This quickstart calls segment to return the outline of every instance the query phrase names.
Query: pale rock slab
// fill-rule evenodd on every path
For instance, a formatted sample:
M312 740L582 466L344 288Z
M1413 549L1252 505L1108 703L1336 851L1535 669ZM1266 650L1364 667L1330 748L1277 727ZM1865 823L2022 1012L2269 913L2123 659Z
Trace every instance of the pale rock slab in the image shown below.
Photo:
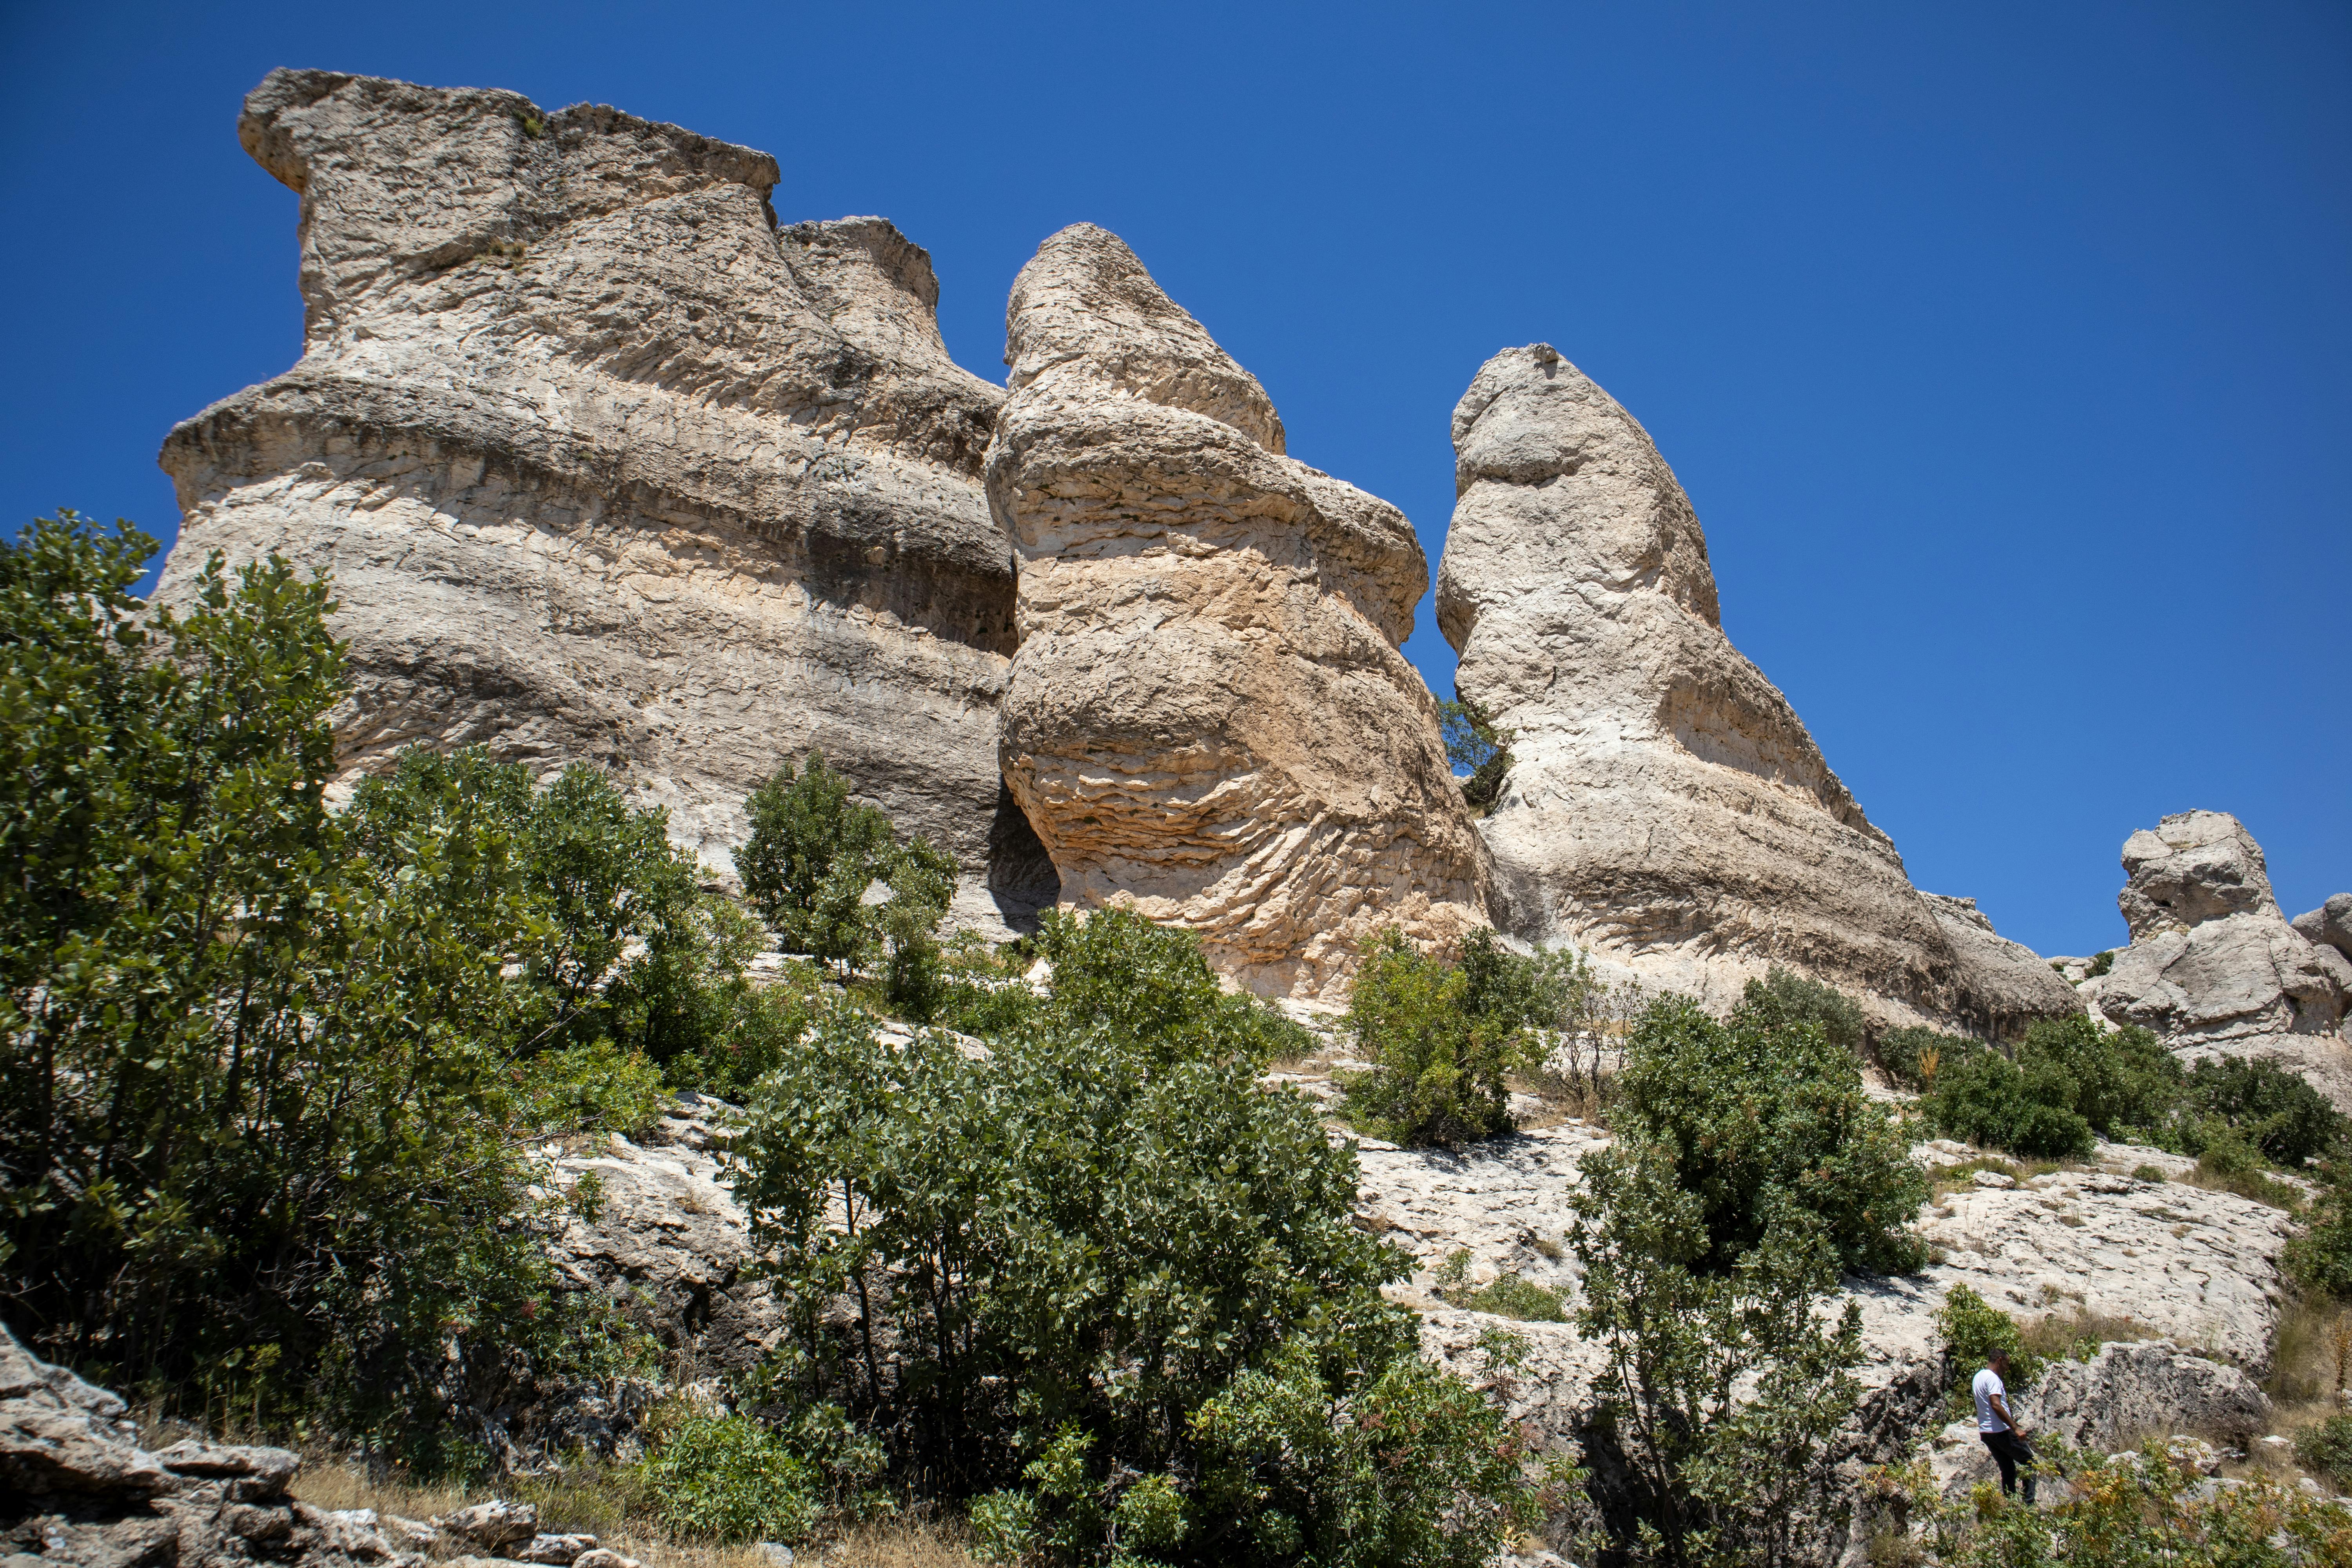
M1775 963L1860 994L1884 1023L1927 1023L2013 1035L2033 1017L2080 1007L2042 983L2047 968L1965 911L1937 911L1910 886L1899 854L1838 780L1786 698L1725 637L1703 531L1674 474L1635 418L1546 343L1503 350L1482 368L1453 414L1457 500L1437 583L1438 626L1461 656L1457 688L1512 732L1515 764L1482 831L1495 858L1498 910L1514 934L1546 944L1576 943L1649 981L1724 1005Z
M2273 893L2261 847L2233 816L2195 810L2165 816L2155 828L2134 832L2123 848L2126 882L2117 900L2133 940L2115 954L2108 973L2084 981L2077 989L2108 1021L2150 1027L2174 1050L2193 1057L2221 1052L2274 1059L2299 1071L2343 1107L2352 1107L2352 1044L2342 1036L2347 1002L2352 1002L2352 959L2289 925Z
M2337 893L2329 897L2321 907L2295 917L2291 924L2297 932L2312 942L2330 947L2352 958L2352 893Z
M770 156L594 105L545 111L511 91L437 89L331 72L277 70L247 98L239 136L257 163L300 195L303 360L289 373L216 404L171 433L163 453L184 516L158 596L183 601L208 552L242 563L272 551L334 578L356 689L337 726L342 763L373 771L404 746L478 743L547 771L581 760L613 770L640 802L670 808L672 835L724 875L746 828L740 803L757 779L817 748L900 825L948 848L967 872L962 912L998 901L1017 917L1053 899L1049 868L998 779L994 717L1014 642L1013 554L978 482L1002 391L953 365L936 331L937 283L926 254L878 217L778 227L768 201L780 174Z
M1397 509L1285 455L1281 424L1262 387L1170 299L1115 235L1081 224L1049 237L1014 281L1007 312L1011 391L986 456L986 491L1019 552L1019 643L1001 712L1003 776L1051 858L1065 905L1123 904L1196 932L1219 968L1259 994L1322 996L1345 984L1359 939L1386 922L1429 942L1453 939L1486 921L1486 859L1447 767L1431 696L1400 649L1426 583L1426 557Z

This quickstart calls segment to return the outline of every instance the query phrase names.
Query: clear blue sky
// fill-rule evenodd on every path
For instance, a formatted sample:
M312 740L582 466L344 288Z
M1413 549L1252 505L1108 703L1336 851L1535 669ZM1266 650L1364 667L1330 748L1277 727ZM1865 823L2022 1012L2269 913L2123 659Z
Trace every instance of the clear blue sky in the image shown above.
M2263 845L2290 914L2352 882L2352 9L2341 4L1283 5L26 5L0 7L7 374L0 384L0 520L73 506L171 535L176 513L153 455L171 424L298 357L294 197L246 159L233 134L241 94L281 63L518 89L547 106L595 100L774 153L782 219L886 214L935 256L949 346L971 368L999 378L1006 287L1043 236L1080 218L1111 226L1275 396L1298 456L1401 504L1437 559L1453 499L1447 414L1482 360L1505 344L1552 342L1643 419L1690 491L1708 534L1730 636L1782 688L1923 889L1977 896L2004 931L2050 953L2114 945L2121 841L2165 812L2205 806L2238 813ZM1410 651L1442 694L1454 663L1424 606Z

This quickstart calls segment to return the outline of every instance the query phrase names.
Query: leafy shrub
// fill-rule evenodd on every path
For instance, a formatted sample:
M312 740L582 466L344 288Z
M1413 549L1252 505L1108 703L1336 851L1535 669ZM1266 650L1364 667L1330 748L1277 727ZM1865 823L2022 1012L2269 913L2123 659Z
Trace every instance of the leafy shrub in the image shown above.
M2293 1169L2327 1152L2345 1138L2348 1123L2326 1098L2299 1074L2267 1059L2218 1056L2198 1062L2185 1082L2187 1100L2203 1117L2230 1126L2270 1161ZM2187 1152L2200 1152L2203 1138L2195 1138Z
M1471 1256L1467 1249L1457 1249L1434 1272L1433 1293L1451 1305L1522 1321L1566 1321L1566 1311L1562 1294L1530 1281L1514 1271L1504 1271L1486 1285L1474 1290L1467 1284L1467 1268Z
M1838 1277L1834 1251L1793 1207L1779 1210L1773 1228L1724 1268L1701 1194L1689 1185L1671 1146L1635 1129L1585 1162L1570 1243L1584 1268L1578 1329L1606 1358L1593 1390L1601 1417L1593 1439L1633 1478L1629 1517L1611 1519L1593 1548L1630 1563L1734 1563L1766 1565L1813 1561L1814 1535L1835 1535L1844 1505L1822 1488L1822 1455L1861 1396L1853 1371L1862 1361L1860 1309L1851 1302L1830 1322L1816 1310ZM1827 1052L1817 1026L1798 1031Z
M667 1433L639 1466L656 1517L671 1531L723 1543L761 1540L793 1542L807 1535L821 1514L820 1475L810 1462L793 1450L780 1434L745 1415L690 1417Z
M594 989L640 914L604 907L592 883L667 886L649 834L578 780L557 787L548 810L510 796L469 805L434 787L378 784L338 821L322 796L335 764L327 714L344 691L341 655L324 626L329 590L274 559L229 575L216 556L200 573L186 613L148 612L129 594L154 542L124 525L109 537L70 514L37 522L0 548L0 1287L12 1323L50 1353L104 1381L146 1384L172 1403L226 1394L268 1418L309 1405L349 1430L380 1430L420 1465L462 1463L471 1442L451 1413L494 1401L520 1376L616 1367L632 1344L556 1281L537 1234L561 1217L538 1195L519 1140L541 1130L637 1118L652 1092Z
M1774 964L1763 980L1748 980L1743 992L1743 1006L1755 1019L1777 1027L1812 1024L1832 1046L1859 1055L1864 1043L1865 1019L1857 1003L1830 985L1795 974Z
M1986 1481L1958 1499L1938 1497L1921 1467L1915 1473L1914 1509L1932 1560L1948 1568L2242 1568L2294 1563L2332 1563L2352 1560L2352 1510L2309 1497L2270 1475L2256 1474L2231 1486L2215 1487L2156 1438L2134 1453L2113 1457L2071 1451L2055 1442L2036 1442L2045 1466L2063 1467L2068 1488L2054 1501L2045 1496L2038 1508L2005 1500Z
M851 802L852 781L825 767L822 755L813 752L798 772L789 763L753 790L745 803L752 831L736 858L747 899L790 949L854 970L887 951L889 999L920 1019L931 1017L942 1000L934 931L952 895L954 867L947 856L919 838L901 847L887 816L876 807ZM891 896L877 905L866 902L867 890L877 881L888 887Z
M2283 1257L2288 1272L2304 1288L2338 1298L2352 1298L2352 1154L2338 1152L2321 1167L2322 1184L2304 1235L2290 1240Z
M2030 1083L2047 1085L2100 1136L2122 1142L2162 1140L2180 1099L2183 1076L2179 1064L2149 1029L2129 1025L2110 1032L2083 1014L2036 1021L2030 1025L2017 1058Z
M1976 1373L1987 1365L1995 1351L2005 1352L2011 1356L2011 1371L2004 1382L2013 1392L2021 1393L2037 1382L2043 1366L2042 1358L2025 1347L2017 1323L2006 1313L1992 1307L1967 1285L1952 1284L1937 1316L1937 1324L1947 1348L1948 1385L1956 1392L1968 1389Z
M2095 978L2104 976L2111 972L2116 955L2116 950L2104 950L2095 956L2086 970L2086 978Z
M1261 1090L1256 1076L1283 1031L1254 1000L1223 993L1192 938L1116 910L1048 921L1038 940L1055 962L1050 987L976 1060L928 1033L895 1050L877 1044L866 1019L835 1005L761 1086L737 1151L737 1186L787 1317L770 1394L786 1409L834 1403L881 1444L900 1483L951 1497L995 1497L974 1512L982 1536L1045 1563L1099 1562L1133 1529L1171 1542L1155 1554L1177 1562L1400 1561L1408 1542L1436 1542L1473 1562L1528 1508L1516 1450L1492 1406L1418 1363L1412 1318L1378 1295L1404 1262L1353 1225L1354 1157L1330 1142L1303 1097ZM1255 1435L1311 1407L1336 1468L1256 1452ZM1377 1434L1348 1431L1351 1412L1410 1394L1454 1412L1444 1420ZM1342 1489L1372 1462L1411 1479L1360 1497Z
M1922 1262L1925 1249L1906 1227L1927 1195L1927 1179L1908 1157L1908 1142L1863 1089L1859 1060L1810 1016L1793 1016L1782 999L1768 992L1718 1023L1689 998L1666 996L1646 1011L1631 1036L1612 1127L1617 1132L1658 1143L1697 1206L1706 1242L1696 1264L1720 1273L1759 1247L1769 1232L1782 1228L1821 1237L1840 1268L1906 1273Z
M1988 1048L1979 1041L1915 1026L1887 1031L1877 1037L1872 1047L1874 1058L1893 1081L1916 1091L1932 1091L1943 1071L1983 1052Z
M2130 1173L2133 1179L2152 1184L2161 1184L2168 1180L2167 1172L2154 1165L2143 1163L2135 1167Z
M1496 728L1488 713L1476 703L1462 696L1457 689L1455 700L1439 702L1441 734L1451 766L1459 773L1467 774L1461 784L1465 803L1481 811L1491 808L1515 760L1508 748L1516 733Z
M1391 926L1367 938L1344 1026L1372 1067L1344 1078L1343 1114L1363 1131L1402 1144L1456 1147L1512 1130L1506 1075L1528 1066L1533 1056L1528 1029L1515 1008L1486 1014L1472 1011L1472 973L1435 955L1422 953Z
M2297 1459L2305 1468L2327 1479L2340 1491L2352 1489L2352 1414L2338 1414L2305 1429L2295 1439L2294 1449Z
M2089 1122L2071 1108L2072 1085L2046 1068L2030 1072L1999 1053L1987 1050L1944 1067L1926 1104L1928 1121L1941 1135L2033 1158L2080 1159L2091 1153L2096 1139Z

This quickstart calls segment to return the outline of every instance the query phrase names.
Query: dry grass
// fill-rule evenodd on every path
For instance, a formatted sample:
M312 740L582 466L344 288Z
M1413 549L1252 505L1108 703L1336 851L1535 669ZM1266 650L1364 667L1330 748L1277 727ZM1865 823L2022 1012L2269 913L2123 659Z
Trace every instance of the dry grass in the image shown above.
M666 1531L642 1511L642 1497L626 1471L592 1466L573 1468L552 1479L510 1479L495 1486L418 1484L396 1476L378 1477L346 1458L314 1454L291 1486L294 1496L322 1509L373 1509L379 1514L422 1520L497 1496L536 1505L542 1531L594 1533L603 1545L656 1568L768 1568L766 1560L750 1547L683 1539ZM960 1520L900 1520L853 1526L800 1549L803 1558L835 1568L975 1568Z
M2193 1170L2176 1179L2185 1184L2211 1191L2226 1192L2291 1213L2300 1213L2305 1194L2302 1189L2258 1171L2226 1171L2215 1169L2202 1159Z

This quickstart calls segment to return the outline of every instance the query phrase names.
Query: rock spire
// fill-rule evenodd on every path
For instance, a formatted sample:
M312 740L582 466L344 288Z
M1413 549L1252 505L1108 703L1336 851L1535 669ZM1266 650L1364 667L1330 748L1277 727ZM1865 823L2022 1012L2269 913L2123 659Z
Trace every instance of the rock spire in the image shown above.
M1011 389L986 459L986 489L1018 548L1020 637L1002 711L1001 754L1007 783L1052 857L1066 903L1124 903L1198 931L1217 963L1259 992L1325 995L1347 975L1357 940L1383 922L1439 941L1485 923L1485 859L1446 764L1433 699L1400 650L1426 584L1426 557L1397 509L1285 455L1282 425L1262 386L1160 289L1127 246L1105 229L1080 224L1049 237L1014 281L1007 313Z

